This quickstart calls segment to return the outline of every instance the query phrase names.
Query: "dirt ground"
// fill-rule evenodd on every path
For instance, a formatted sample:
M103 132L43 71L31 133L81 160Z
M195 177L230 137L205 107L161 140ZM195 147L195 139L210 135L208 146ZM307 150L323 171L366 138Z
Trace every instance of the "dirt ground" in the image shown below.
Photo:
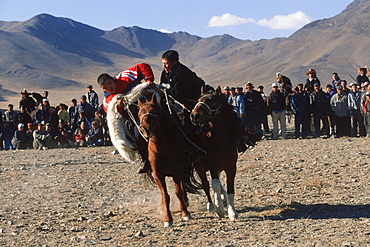
M182 222L172 184L170 184L174 223L172 228L164 228L161 213L159 189L145 183L144 179L136 173L137 167L124 162L120 156L111 154L113 147L68 149L0 151L0 246L203 246L370 246L370 207L369 138L340 138L340 139L272 140L263 140L253 149L240 156L237 166L235 205L240 217L236 222L231 222L226 218L219 218L206 211L206 199L203 192L199 195L190 195L190 209L193 219L188 222Z

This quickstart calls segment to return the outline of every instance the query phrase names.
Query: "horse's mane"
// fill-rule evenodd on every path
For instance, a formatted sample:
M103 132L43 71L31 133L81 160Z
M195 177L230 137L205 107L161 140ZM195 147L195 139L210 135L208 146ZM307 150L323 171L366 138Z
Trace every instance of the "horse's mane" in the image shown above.
M127 95L119 94L113 97L108 106L107 118L107 122L111 141L114 146L125 160L131 163L135 163L139 159L135 141L136 138L131 134L126 125L123 116L118 112L117 108L118 100L123 100L127 104L131 104L135 101L139 99L144 91L148 91L156 94L157 100L161 100L158 94L155 90L148 90L147 83L142 83L133 88Z

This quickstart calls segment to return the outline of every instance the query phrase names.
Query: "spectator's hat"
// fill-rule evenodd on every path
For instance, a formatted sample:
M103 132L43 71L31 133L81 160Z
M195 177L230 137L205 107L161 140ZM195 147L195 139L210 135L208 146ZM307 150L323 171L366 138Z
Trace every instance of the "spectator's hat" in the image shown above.
M92 88L92 85L88 85L87 88Z
M254 88L254 86L252 82L250 81L248 81L245 86L245 87L249 86Z
M230 87L228 86L224 86L223 89L226 90L230 90Z
M243 90L243 88L241 87L236 87L236 90Z
M344 88L340 85L339 84L336 88L340 90L342 90Z
M27 126L29 128L34 124L32 123L28 123Z
M367 86L369 85L369 82L365 81L367 82L363 82L365 83L362 85Z
M316 70L311 68L311 69L308 70L308 72L306 72L306 75L311 74L316 74Z
M233 91L235 90L235 87L231 87L230 90Z
M353 82L352 83L351 82L349 86L351 87L355 85L357 86L357 83Z
M366 94L366 96L370 96L370 91L367 91Z
M82 99L86 100L87 99L86 95L82 95L81 98Z
M48 94L50 92L46 91L43 91L43 94Z
M18 128L23 127L24 127L24 124L23 123L19 123L18 126Z
M47 123L46 126L52 126L52 124L51 123Z
M299 87L296 86L294 89L294 91L299 91Z
M91 124L94 125L98 125L99 123L99 122L94 120L94 122L93 120Z
M44 124L40 123L36 126L44 126Z
M314 83L314 85L312 86L316 87L320 87L320 84L318 83Z
M21 92L22 96L23 94L28 95L31 93L28 93L26 89L23 89Z
M277 78L279 76L282 75L281 72L277 72L276 75Z
M46 98L45 98L41 101L46 102L50 101Z
M363 71L367 72L367 67L360 67L358 72Z
M272 87L279 87L279 84L275 82L273 84L272 82Z

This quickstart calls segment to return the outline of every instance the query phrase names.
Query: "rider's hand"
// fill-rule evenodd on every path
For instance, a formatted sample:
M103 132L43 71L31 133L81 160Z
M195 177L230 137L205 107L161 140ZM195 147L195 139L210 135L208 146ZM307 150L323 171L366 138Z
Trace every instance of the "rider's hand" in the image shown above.
M148 86L148 88L152 89L156 88L156 84L152 81L148 81L150 82L147 82Z

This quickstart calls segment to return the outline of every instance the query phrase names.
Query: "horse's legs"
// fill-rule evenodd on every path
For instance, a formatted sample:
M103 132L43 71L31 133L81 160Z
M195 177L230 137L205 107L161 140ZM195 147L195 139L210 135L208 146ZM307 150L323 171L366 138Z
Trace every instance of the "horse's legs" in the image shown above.
M158 174L154 173L154 179L158 186L160 190L162 199L162 205L164 208L164 215L165 213L164 220L164 227L167 227L172 226L173 219L170 210L170 197L168 193L165 180L165 176L161 175L160 177Z
M200 177L203 189L206 195L208 201L207 204L207 209L210 213L214 213L216 211L214 203L213 204L212 199L210 193L210 187L209 182L206 175L206 171L202 168L204 167L199 167L197 170L198 176Z
M214 178L212 181L212 185L214 193L215 204L216 208L216 212L219 217L223 217L225 216L224 207L221 197L222 190L222 186L220 181L218 178Z
M183 184L179 177L175 176L177 177L173 177L173 179L175 186L175 192L177 197L178 197L180 204L180 209L182 213L182 218L184 221L188 221L190 218L190 213L187 209L186 200L185 202L186 193L184 189L183 188Z
M183 183L183 181L180 183L181 187L181 188L184 193L184 198L183 196L185 203L186 207L189 207L189 200L187 195L187 191L186 193Z
M234 188L234 184L236 172L236 165L234 166L232 166L232 168L225 170L227 179L227 191L228 211L228 216L231 221L233 221L237 219L238 217L238 215L235 209L234 202L234 196L235 192Z

